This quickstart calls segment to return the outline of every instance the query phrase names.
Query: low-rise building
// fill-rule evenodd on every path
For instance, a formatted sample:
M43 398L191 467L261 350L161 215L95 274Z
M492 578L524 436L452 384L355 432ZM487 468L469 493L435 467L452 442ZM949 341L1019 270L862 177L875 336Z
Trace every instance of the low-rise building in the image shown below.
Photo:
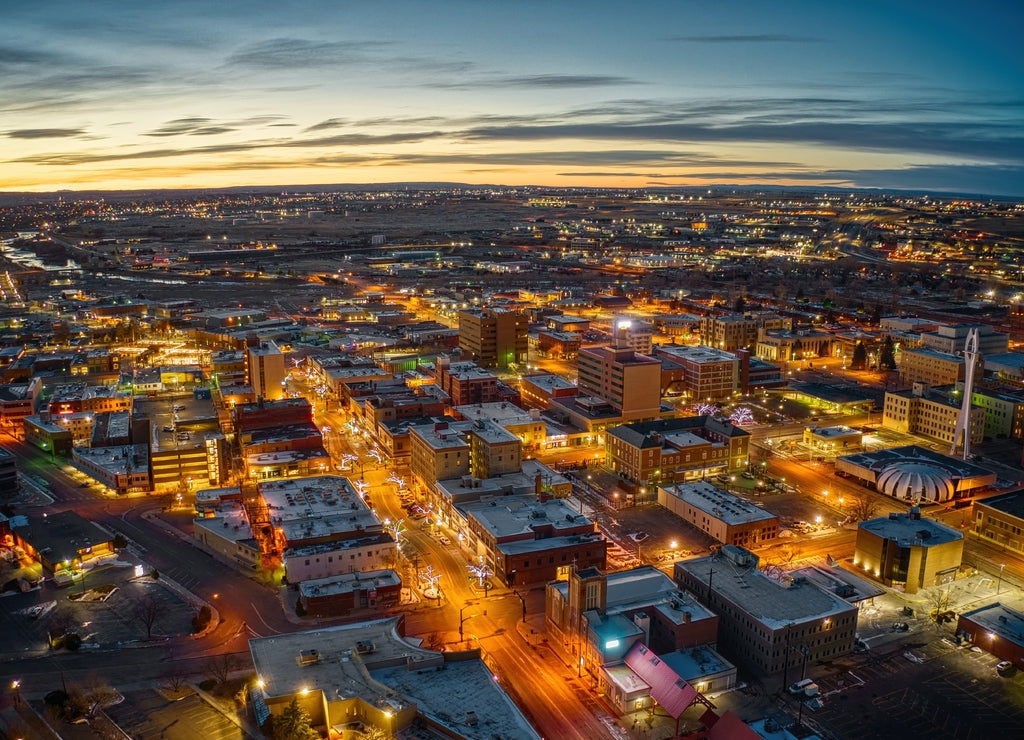
M658 488L658 504L721 543L747 547L763 546L778 538L779 522L777 516L707 482L695 482Z
M915 383L911 390L886 392L882 423L886 427L903 433L923 435L947 444L952 444L963 400L952 385L933 389L923 383ZM980 443L984 436L986 410L972 403L969 421L970 439Z
M1024 490L1016 490L1011 492L974 501L974 520L972 528L975 534L988 541L1018 553L1024 552Z
M592 676L599 690L624 712L653 707L653 700L661 700L655 688L638 675L628 656L639 648L664 660L671 660L682 672L678 675L704 693L726 690L736 685L736 669L716 652L719 617L702 606L693 596L680 590L670 578L652 566L647 565L628 570L606 573L595 567L572 570L568 579L549 583L546 589L546 624L548 631L565 644L581 669ZM707 661L699 665L687 664L687 657L704 656Z
M401 601L402 581L398 573L392 570L386 569L343 574L326 578L306 580L299 584L299 599L307 614L319 617L330 617L347 616L355 612L364 611L380 614L389 609L397 607Z
M650 485L664 482L673 483L701 479L711 474L743 469L748 463L749 433L728 421L710 416L688 417L622 425L607 430L605 434L606 465L625 479Z
M890 513L888 516L859 522L853 565L860 568L869 576L888 586L912 594L923 588L941 584L944 578L952 578L961 565L963 550L963 534L936 521L921 517L919 508L913 506L908 514Z
M239 500L221 504L215 508L203 506L204 517L195 519L193 523L193 538L206 550L228 564L242 569L255 571L260 569L262 563L259 545L253 534L246 511Z
M521 740L540 740L539 736L517 708L481 659L479 649L454 653L432 651L404 638L404 617L391 618L252 639L249 644L259 683L249 702L259 724L285 711L294 699L310 716L314 729L326 736L331 727L353 732L375 727L390 737L398 734L418 720L450 737L484 737L496 736Z
M954 384L965 379L965 362L962 355L951 354L931 349L917 349L900 352L899 373L900 383L906 387L918 381L931 386L940 386Z
M98 482L120 495L131 493L150 492L153 488L148 450L145 444L95 448L79 447L74 448L72 462L81 471ZM205 455L203 469L205 473Z
M576 385L554 374L539 374L521 377L520 386L520 392L523 406L527 408L550 409L552 399L567 399L577 395L578 389Z
M857 607L835 594L799 577L786 581L775 580L758 569L758 557L744 548L726 545L716 554L675 562L674 580L720 618L719 645L726 657L760 675L771 676L783 675L784 685L791 669L799 670L802 664L833 660L853 652L857 620Z
M863 446L863 434L860 430L842 425L822 427L812 426L805 428L803 435L803 443L814 450L827 453L846 452L855 450Z
M495 576L508 585L541 583L567 577L570 568L595 566L602 568L606 565L607 541L597 531L593 521L576 511L563 499L550 499L530 495L490 497L459 504L460 518L467 525L461 536L461 545L474 558L481 558L491 565Z
M956 630L957 635L967 638L971 643L1001 660L1010 661L1018 671L1024 670L1024 615L1018 610L1001 603L992 603L959 615Z

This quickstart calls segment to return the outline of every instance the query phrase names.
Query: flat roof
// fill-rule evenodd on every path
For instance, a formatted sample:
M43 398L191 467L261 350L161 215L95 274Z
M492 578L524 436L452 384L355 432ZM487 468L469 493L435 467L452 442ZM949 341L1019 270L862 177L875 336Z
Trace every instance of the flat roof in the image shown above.
M906 446L875 450L841 457L840 460L878 473L890 465L901 462L927 462L938 466L949 472L954 479L972 478L983 476L992 476L994 482L996 475L987 469L969 462L917 445Z
M1012 642L1019 647L1024 647L1024 614L1012 608L1001 603L994 603L960 614L963 618L968 619L983 628L999 636Z
M342 477L325 475L272 481L259 484L259 491L269 509L272 521L284 531L286 539L290 541L316 538L357 531L362 531L369 535L379 531L382 525L379 519L369 508L348 480Z
M239 504L234 506L226 505L218 507L215 511L215 516L195 519L193 523L194 527L206 529L225 539L237 542L251 541L255 544L252 531L245 509Z
M572 383L555 374L543 374L539 375L534 375L524 376L522 380L549 392L560 390L574 389L577 387Z
M706 345L689 346L673 345L660 345L656 348L659 353L667 354L675 358L695 363L739 362L737 356L733 353Z
M833 439L848 436L862 436L863 432L844 425L826 427L816 427L812 426L806 428L815 436L827 439Z
M464 405L454 407L455 411L467 420L489 420L503 426L528 424L533 423L541 423L539 419L535 419L531 416L530 412L511 403L505 402L488 403Z
M975 501L975 506L983 506L988 507L1005 514L1019 518L1024 519L1024 489L1014 491Z
M805 580L794 580L787 585L773 579L758 570L756 557L748 564L738 564L728 557L717 554L676 562L675 568L686 572L706 586L710 580L714 590L771 629L778 630L793 622L816 620L846 614L856 614L857 607Z
M680 499L728 525L733 526L747 523L777 519L775 515L739 497L725 491L705 481L696 482L658 488L671 496Z
M797 393L840 405L859 403L875 402L877 393L873 395L870 391L854 386L834 386L821 383L805 382L790 382L788 388Z
M859 528L889 540L895 540L902 544L930 547L964 539L964 535L959 531L928 518L899 513L892 513L887 516L860 522Z
M303 581L298 586L300 593L308 598L330 596L362 590L372 590L379 587L400 586L402 581L398 573L389 569L347 573L334 576Z
M469 502L459 505L460 509L467 518L472 517L499 541L513 536L533 533L538 526L552 526L557 535L559 530L577 530L582 526L594 526L592 521L572 507L563 499L549 499L541 503L535 496L509 496L491 497L486 500Z

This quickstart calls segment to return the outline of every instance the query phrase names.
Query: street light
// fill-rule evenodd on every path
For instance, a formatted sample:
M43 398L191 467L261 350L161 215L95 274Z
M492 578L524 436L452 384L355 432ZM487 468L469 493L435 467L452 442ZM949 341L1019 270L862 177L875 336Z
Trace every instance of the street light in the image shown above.
M475 604L467 604L460 608L459 615L459 641L462 642L463 640L463 626L465 621L476 616L476 614L471 614L464 617L463 616L464 609L470 606L475 606Z
M1001 583L1003 572L1004 567L1005 569L1005 563L1001 563L1000 566L999 575L997 583L997 591L996 595L998 596L1000 592L1001 588Z

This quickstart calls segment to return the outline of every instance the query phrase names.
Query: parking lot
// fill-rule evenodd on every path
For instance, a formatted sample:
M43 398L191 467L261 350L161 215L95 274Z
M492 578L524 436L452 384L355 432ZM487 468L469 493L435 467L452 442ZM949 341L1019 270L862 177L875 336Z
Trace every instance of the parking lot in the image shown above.
M44 653L50 649L48 638L50 633L74 632L82 638L82 649L109 649L142 642L190 634L194 607L163 581L148 576L135 577L135 563L124 555L123 559L111 559L86 572L84 581L78 576L71 585L59 587L50 579L43 580L27 592L6 591L0 599L0 629L5 635L5 652L23 654Z
M998 659L987 653L958 648L937 636L926 642L909 637L906 643L896 643L883 652L874 650L846 659L826 676L814 678L821 688L824 707L815 711L805 710L805 717L812 726L819 721L838 738L938 737L962 740L1015 736L1024 718L1024 679L1020 675L1000 677L995 668Z

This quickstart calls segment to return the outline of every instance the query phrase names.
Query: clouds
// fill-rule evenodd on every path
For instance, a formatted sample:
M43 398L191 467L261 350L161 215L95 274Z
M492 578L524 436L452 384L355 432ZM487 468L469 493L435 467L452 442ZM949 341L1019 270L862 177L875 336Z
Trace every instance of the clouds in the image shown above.
M328 42L297 38L274 38L242 46L225 59L227 66L245 67L257 70L303 70L365 62L369 60L368 51L380 48L380 43L358 42Z
M668 37L668 41L677 41L693 43L714 44L747 44L804 43L820 43L824 39L788 34L748 34L744 35L701 35Z
M24 129L8 131L4 135L9 138L14 139L21 139L25 140L78 137L83 136L86 132L81 129L67 129L53 128L51 129Z
M714 177L759 181L922 183L956 177L981 185L988 171L993 188L1005 188L1024 163L1024 72L1020 58L997 52L1013 42L1011 15L996 8L965 29L961 7L935 0L926 16L858 5L822 11L820 5L802 0L780 6L736 0L721 4L574 2L555 4L420 3L402 0L362 5L310 0L301 4L187 0L170 4L54 3L16 6L6 11L0 34L0 188L66 187L80 181L162 186L158 178L230 178L267 184L287 171L295 181L472 180L466 173L503 172L515 183L582 183L708 182Z

